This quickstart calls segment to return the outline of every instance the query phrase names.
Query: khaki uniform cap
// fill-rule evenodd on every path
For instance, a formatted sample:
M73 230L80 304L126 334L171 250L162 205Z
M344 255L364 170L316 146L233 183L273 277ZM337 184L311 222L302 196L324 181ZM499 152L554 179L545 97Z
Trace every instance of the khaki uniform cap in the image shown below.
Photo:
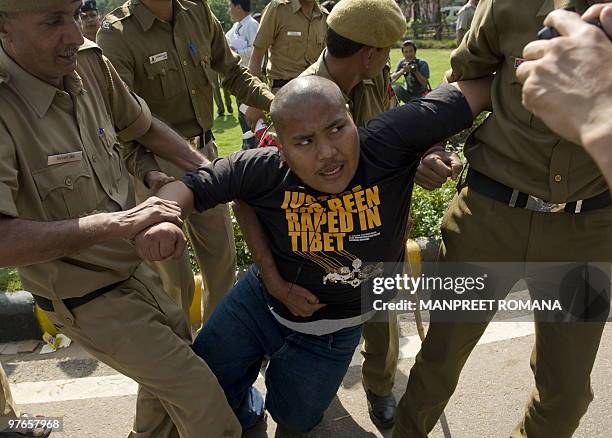
M35 11L44 10L64 6L69 2L66 0L0 0L0 12L12 12Z
M334 7L327 20L328 26L339 35L353 41L367 46L381 48L390 47L403 37L406 31L406 20L401 10L394 0L342 0ZM365 27L364 23L376 23Z

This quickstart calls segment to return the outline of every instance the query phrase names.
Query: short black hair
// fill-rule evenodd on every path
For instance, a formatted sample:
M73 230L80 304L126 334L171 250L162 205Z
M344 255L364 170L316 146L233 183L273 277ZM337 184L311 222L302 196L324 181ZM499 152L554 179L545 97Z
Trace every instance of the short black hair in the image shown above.
M412 40L405 40L402 44L402 49L407 46L412 46L416 54L417 48L416 43Z
M329 54L336 58L346 58L355 54L366 45L355 42L338 34L329 27L326 34L326 47Z
M251 10L251 0L230 0L233 5L238 5L246 12L250 12Z

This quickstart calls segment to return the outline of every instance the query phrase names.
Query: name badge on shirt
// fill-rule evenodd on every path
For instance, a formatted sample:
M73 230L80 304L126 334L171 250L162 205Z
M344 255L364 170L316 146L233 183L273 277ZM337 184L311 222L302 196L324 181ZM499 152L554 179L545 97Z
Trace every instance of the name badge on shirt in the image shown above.
M298 37L302 35L301 31L288 31L287 34L289 36L296 36Z
M163 52L149 57L150 64L154 64L161 61L168 59L168 55L167 52Z
M78 151L76 152L71 152L67 153L48 156L48 166L65 163L79 161L83 159L83 151Z

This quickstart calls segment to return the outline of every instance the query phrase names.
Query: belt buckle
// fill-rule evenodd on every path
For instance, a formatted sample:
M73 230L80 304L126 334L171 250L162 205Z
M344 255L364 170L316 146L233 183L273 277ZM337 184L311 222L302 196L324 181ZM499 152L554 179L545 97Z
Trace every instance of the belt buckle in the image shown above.
M565 207L567 203L553 203L547 202L541 199L531 195L528 195L527 203L525 208L532 211L546 213L557 213L564 212Z
M189 139L189 141L192 147L197 150L201 149L201 143L202 145L201 136L199 135Z

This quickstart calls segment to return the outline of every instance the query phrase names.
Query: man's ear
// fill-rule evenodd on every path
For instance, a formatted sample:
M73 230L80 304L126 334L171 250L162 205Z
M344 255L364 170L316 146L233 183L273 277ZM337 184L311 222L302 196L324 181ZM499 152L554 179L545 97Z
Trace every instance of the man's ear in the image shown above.
M376 56L377 52L378 49L373 47L368 46L364 46L361 50L362 50L362 60L364 67L368 68L369 69L372 63Z

